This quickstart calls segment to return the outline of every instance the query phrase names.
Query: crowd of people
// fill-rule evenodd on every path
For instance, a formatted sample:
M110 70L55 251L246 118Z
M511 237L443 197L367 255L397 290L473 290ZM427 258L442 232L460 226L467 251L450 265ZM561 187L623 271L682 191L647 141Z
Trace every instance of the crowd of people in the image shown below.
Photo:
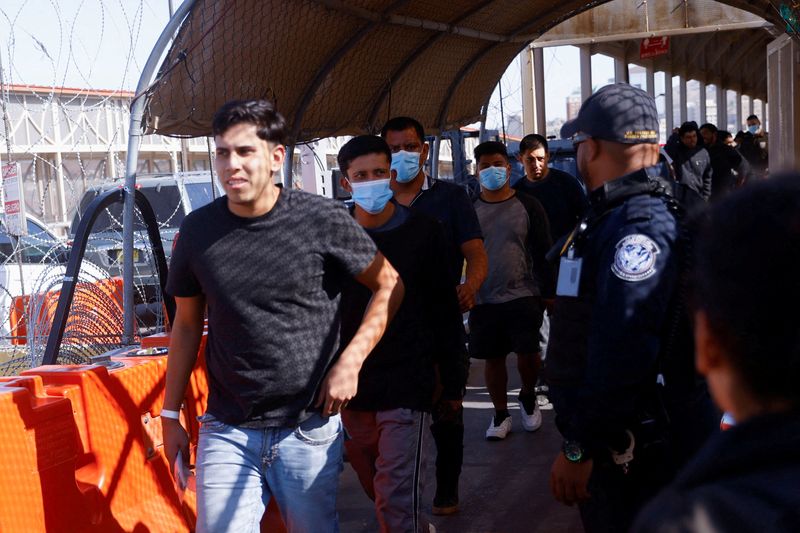
M708 201L716 201L735 189L748 183L766 177L768 169L767 135L761 128L761 123L756 115L750 115L747 119L748 131L739 131L735 137L728 131L718 129L717 125L706 123L698 127L695 121L686 122L676 129L665 145L665 150L669 157L677 180L684 183Z
M268 101L233 101L222 106L213 118L217 175L227 195L185 217L171 261L167 289L176 299L162 415L166 458L189 462L189 440L178 415L207 318L208 411L202 416L197 451L198 531L257 531L268 500L274 497L289 532L337 531L336 498L344 451L365 493L372 499L381 532L426 531L420 509L428 434L436 448L434 515L459 512L459 481L464 454L463 404L470 358L483 360L485 383L494 408L485 435L487 440L503 440L511 430L506 359L513 351L520 377L519 414L524 430L534 432L543 425L536 392L537 381L547 383L564 445L552 462L550 488L556 501L578 506L585 531L793 531L800 523L800 387L800 342L796 311L781 304L800 295L791 266L800 259L800 177L754 180L751 175L766 170L766 156L751 161L744 144L761 136L760 125L735 149L714 125L685 123L666 145L667 159L658 145L658 116L653 98L626 83L598 89L560 132L575 145L579 179L549 166L548 140L536 133L522 138L518 156L526 175L511 187L511 159L504 143L485 141L473 150L480 193L474 200L453 182L431 179L424 170L429 148L422 125L412 117L392 117L379 134L352 137L337 154L342 188L352 194L353 206L274 185L285 156L285 121ZM737 422L721 434L722 410ZM469 311L469 334L461 320Z

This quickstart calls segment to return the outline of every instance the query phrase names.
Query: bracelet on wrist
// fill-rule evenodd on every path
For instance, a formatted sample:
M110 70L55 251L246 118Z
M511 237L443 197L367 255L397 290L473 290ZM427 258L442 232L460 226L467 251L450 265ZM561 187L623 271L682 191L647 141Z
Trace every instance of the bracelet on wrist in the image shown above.
M162 409L161 411L161 415L163 418L167 418L175 420L180 420L180 412L178 411L166 409Z

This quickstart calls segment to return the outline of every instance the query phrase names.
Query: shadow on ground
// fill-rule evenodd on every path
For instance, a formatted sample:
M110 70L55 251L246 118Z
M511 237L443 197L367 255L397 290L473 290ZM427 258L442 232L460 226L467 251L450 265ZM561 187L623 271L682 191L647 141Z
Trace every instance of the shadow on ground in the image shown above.
M554 425L554 415L551 409L543 409L543 425L536 433L528 433L523 430L518 413L517 396L519 384L514 355L508 357L509 379L509 405L513 421L513 431L505 441L489 442L483 438L494 410L484 385L482 362L473 359L465 404L465 460L461 479L460 512L448 517L433 517L430 513L434 487L434 474L433 463L435 455L432 439L428 431L426 485L422 500L424 512L438 533L578 533L583 532L577 510L557 503L549 492L549 473L553 458L560 448L561 438ZM339 502L340 524L342 533L374 532L378 530L372 503L364 494L351 467L346 463L340 484Z

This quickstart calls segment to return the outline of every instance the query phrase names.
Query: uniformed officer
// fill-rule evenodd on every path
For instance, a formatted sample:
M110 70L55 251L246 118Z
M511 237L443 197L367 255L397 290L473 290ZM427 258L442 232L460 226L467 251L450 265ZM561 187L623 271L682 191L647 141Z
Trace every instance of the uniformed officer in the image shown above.
M692 353L686 342L685 311L680 303L683 297L684 241L681 225L685 188L671 181L667 167L659 163L658 116L654 100L641 90L626 84L614 84L602 88L584 102L577 117L562 127L561 137L574 139L578 169L590 193L591 208L570 235L553 251L560 251L558 284L547 357L551 399L555 404L557 425L564 438L563 448L552 465L551 489L557 500L567 504L579 504L585 531L627 531L639 507L672 477L675 470L674 447L668 439L668 419L659 383L664 383L664 366L680 367L681 355L691 374L687 381L693 384Z

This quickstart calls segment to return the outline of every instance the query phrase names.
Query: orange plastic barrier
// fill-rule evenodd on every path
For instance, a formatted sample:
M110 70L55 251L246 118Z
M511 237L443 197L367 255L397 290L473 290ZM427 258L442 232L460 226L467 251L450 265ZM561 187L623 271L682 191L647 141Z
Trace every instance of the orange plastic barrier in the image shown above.
M110 369L99 365L45 366L30 370L17 377L0 378L0 455L4 463L0 471L0 531L109 532L180 532L193 530L196 514L194 495L187 491L184 503L179 502L164 454L160 412L163 402L166 357L161 354L111 358L123 366ZM203 355L206 338L204 334L198 362L190 380L182 415L192 443L192 463L198 434L197 415L205 411L208 388ZM262 522L262 531L285 531L276 506L272 502ZM159 335L144 342L143 351L168 345L168 335Z
M286 531L280 512L274 499L271 499L261 523L261 532L266 533L280 533ZM160 333L142 339L142 349L154 350L169 347L170 333ZM190 379L190 387L192 391L208 391L208 386L206 373L195 371ZM194 398L200 398L190 391L185 400L187 407L191 408L194 412L201 413L205 411L205 396L202 397L202 401L194 400ZM204 341L201 346L197 364L201 368L205 369L205 342L207 331L207 322L203 337ZM196 444L197 432L191 435L193 444Z
M95 310L107 317L121 317L123 313L122 305L123 293L123 281L121 277L114 277L91 282L77 283L72 308L85 312ZM78 321L68 317L67 330L74 336L99 336L108 335L115 343L121 331L114 320ZM9 323L12 334L12 345L23 345L27 344L27 324L24 316L29 307L30 295L13 297L10 309ZM50 291L41 295L42 301L37 314L33 322L39 324L52 324L61 291ZM98 339L97 342L110 342L106 339ZM91 331L82 331L86 327L91 327ZM94 288L87 288L91 284Z

